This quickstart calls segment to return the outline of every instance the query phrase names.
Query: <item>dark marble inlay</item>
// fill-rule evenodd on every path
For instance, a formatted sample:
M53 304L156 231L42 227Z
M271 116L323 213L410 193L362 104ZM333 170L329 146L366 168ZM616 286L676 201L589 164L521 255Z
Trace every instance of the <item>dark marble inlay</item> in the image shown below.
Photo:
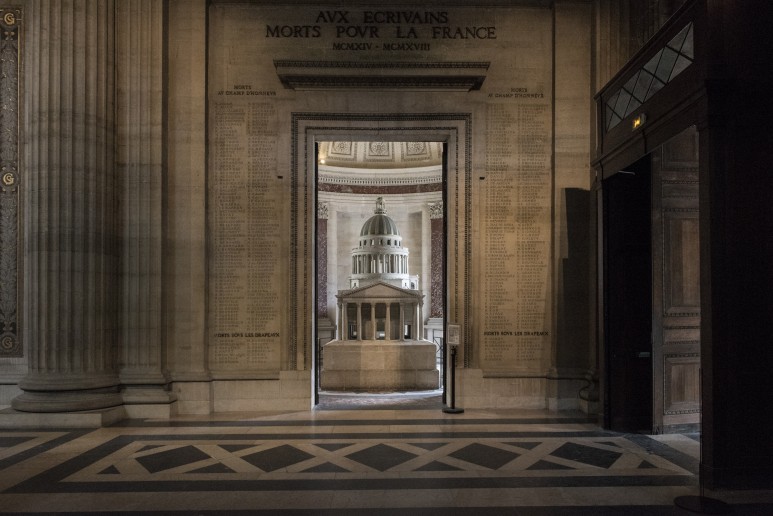
M236 452L253 447L253 444L220 444L219 447L227 451L232 453Z
M503 444L511 445L530 450L532 450L541 444L543 443L539 442L524 442L517 441L513 442L503 442Z
M193 446L189 445L178 448L140 457L136 459L148 472L154 473L211 458L207 454Z
M221 463L216 463L211 465L188 472L189 473L234 473L234 470L225 465Z
M308 453L289 445L282 445L277 447L247 455L241 458L247 462L267 472L278 470L309 459L314 458L314 456Z
M419 447L427 450L432 451L444 446L449 443L443 442L429 442L427 443L408 443L414 446Z
M33 439L33 436L0 436L0 448L9 448L23 443Z
M417 471L438 472L441 471L461 471L461 469L457 467L438 461L434 461L414 470Z
M496 470L516 458L520 456L520 454L477 443L473 443L450 454L450 456L468 462L491 469Z
M324 463L302 471L308 473L333 473L350 472L342 467L329 462Z
M379 444L351 454L347 455L347 458L381 471L385 471L411 459L417 457L417 455L383 444Z
M45 431L41 431L40 434L24 439L33 439L37 437L45 436L49 432L65 432L64 434L29 448L10 455L0 460L0 472L18 463L31 458L39 454L59 446L93 431L89 429L75 430L75 431L64 429L48 429ZM16 437L14 436L3 436L6 437Z
M154 449L162 447L164 445L160 445L156 444L157 445L146 445L142 447L139 451L139 452L143 452Z
M570 470L574 468L563 465L543 460L540 460L528 467L527 470Z
M319 447L331 452L339 450L347 447L352 445L354 443L315 443L315 446Z
M623 455L621 453L578 444L577 443L567 442L550 454L553 456L561 458L607 469Z

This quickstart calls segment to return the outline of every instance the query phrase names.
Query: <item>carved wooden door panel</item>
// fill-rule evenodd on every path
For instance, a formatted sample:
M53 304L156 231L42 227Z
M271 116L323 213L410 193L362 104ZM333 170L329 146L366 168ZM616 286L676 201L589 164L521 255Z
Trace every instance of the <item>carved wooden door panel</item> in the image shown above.
M666 433L696 429L700 419L700 299L699 226L698 183L698 141L696 128L690 128L652 152L652 191L653 323L653 427L657 433Z

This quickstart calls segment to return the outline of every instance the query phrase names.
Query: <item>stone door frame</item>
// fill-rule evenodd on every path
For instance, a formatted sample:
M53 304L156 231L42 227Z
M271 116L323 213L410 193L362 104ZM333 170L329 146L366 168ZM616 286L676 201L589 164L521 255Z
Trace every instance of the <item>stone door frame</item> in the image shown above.
M461 324L463 338L459 366L467 365L472 355L471 342L470 305L472 290L470 273L472 265L472 170L471 157L472 115L468 113L409 114L356 113L292 113L290 198L289 307L289 332L285 353L288 369L314 371L316 360L314 353L316 287L315 283L316 185L316 143L320 141L342 140L353 141L426 141L443 142L446 147L445 207L447 220L446 239L446 323ZM317 382L312 373L312 392Z

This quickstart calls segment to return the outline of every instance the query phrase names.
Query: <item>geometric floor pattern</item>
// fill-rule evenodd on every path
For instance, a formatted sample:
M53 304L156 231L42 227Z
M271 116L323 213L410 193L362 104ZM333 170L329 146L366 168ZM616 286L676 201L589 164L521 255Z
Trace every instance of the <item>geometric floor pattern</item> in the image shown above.
M651 436L613 433L600 429L581 414L561 414L531 411L470 411L453 416L437 410L327 410L271 414L236 414L205 418L181 418L171 421L136 420L102 429L0 431L0 512L15 514L300 514L432 515L493 514L681 514L672 504L674 496L697 493L698 444L694 436ZM769 493L724 494L739 514L773 514Z
M374 482L384 479L420 479L435 478L482 480L488 477L504 479L531 478L533 483L552 484L555 478L583 477L589 486L593 477L601 477L604 486L609 484L609 476L616 476L615 483L624 484L627 477L638 486L651 480L657 484L690 485L694 480L691 472L665 458L650 453L625 437L596 436L500 438L452 438L446 439L409 437L362 440L331 438L294 439L284 440L252 439L247 435L222 436L207 434L194 437L166 438L143 435L117 437L90 451L87 456L74 458L58 470L58 476L47 472L40 478L50 481L44 484L34 478L11 488L10 492L56 491L63 488L69 491L79 484L103 483L103 490L124 490L129 482L164 482L163 490L176 489L173 483L179 479L182 490L194 483L202 482L196 489L213 490L212 480L234 482L232 489L254 489L254 482L242 485L238 481L265 481L330 479L339 480L363 478ZM150 486L146 489L156 490L158 486Z

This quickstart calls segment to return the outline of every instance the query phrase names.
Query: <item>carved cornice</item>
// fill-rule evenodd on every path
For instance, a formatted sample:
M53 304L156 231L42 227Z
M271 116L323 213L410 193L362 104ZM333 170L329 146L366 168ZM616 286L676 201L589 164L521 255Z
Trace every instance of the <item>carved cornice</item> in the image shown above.
M333 174L320 172L318 179L318 183L325 184L354 185L365 186L396 186L409 185L438 184L442 182L442 174L431 174L404 176L391 176L387 174L380 174L377 176L370 174L363 174L359 175L351 173L343 174Z
M479 90L485 80L490 62L368 62L277 60L274 63L279 79L286 88L294 90L337 90L354 89L387 90L399 89L408 90L453 91L467 91Z

